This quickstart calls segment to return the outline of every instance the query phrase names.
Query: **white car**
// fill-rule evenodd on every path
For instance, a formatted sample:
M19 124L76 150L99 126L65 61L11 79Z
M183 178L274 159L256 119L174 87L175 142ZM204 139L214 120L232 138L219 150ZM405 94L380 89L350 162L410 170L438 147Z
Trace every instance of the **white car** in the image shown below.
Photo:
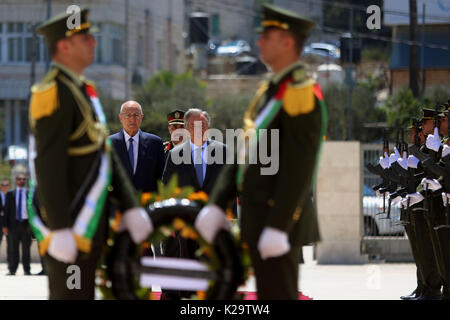
M249 53L251 52L251 48L247 41L243 40L236 40L225 43L217 48L216 55L221 56L237 56L245 53Z
M371 236L392 235L401 236L405 234L404 226L399 224L401 217L400 204L391 205L390 215L390 219L383 219L387 217L388 203L388 196L385 200L385 209L386 213L382 214L377 214L383 212L383 197L377 197L372 189L364 185L363 207L364 221L364 236Z
M302 56L306 57L307 56L314 56L328 59L333 60L331 61L336 60L336 61L340 59L340 49L334 45L326 43L311 43L311 44L304 47L302 54Z

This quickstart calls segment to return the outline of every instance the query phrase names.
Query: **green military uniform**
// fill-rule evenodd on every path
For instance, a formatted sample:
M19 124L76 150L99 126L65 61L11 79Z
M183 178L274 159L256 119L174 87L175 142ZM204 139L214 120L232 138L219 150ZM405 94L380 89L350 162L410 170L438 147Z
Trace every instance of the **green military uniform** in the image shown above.
M162 254L165 256L170 257L191 258L185 253L183 257L183 251L187 251L186 240L181 237L178 233L173 237L168 238L162 242ZM168 125L184 125L184 116L185 112L181 110L176 109L168 113L167 116ZM182 292L178 290L166 290L162 290L161 300L179 300L183 296L190 297L191 295ZM169 154L169 151L173 149L175 145L173 141L168 141L163 143L164 147L165 157Z
M133 188L114 150L105 143L108 133L97 117L90 94L96 90L94 84L61 64L54 63L47 75L37 84L32 87L32 96L30 106L30 127L35 140L36 157L34 162L38 194L43 221L51 231L72 228L82 206L87 192L99 173L100 164L97 160L106 148L110 148L110 171L112 175L106 196L107 200L99 219L98 226L90 244L86 247L82 240L77 239L77 246L80 250L74 265L79 265L81 272L81 289L69 289L66 282L71 274L66 272L69 265L61 262L46 254L44 258L46 270L49 277L49 299L94 299L95 285L95 271L108 230L108 200L116 201L115 205L123 212L129 208L140 206L133 192ZM66 26L67 14L60 15L43 24L38 28L38 32L45 35L49 46L59 40L76 32L90 32L89 23L87 19L88 9L81 11L81 28L69 31ZM73 202L78 196L78 201Z
M210 198L211 203L225 209L229 201L233 199L238 191L242 204L241 226L242 240L248 243L256 277L259 299L298 299L298 268L301 246L318 241L319 237L317 217L311 196L312 192L313 177L318 158L319 148L326 124L324 104L319 101L321 97L320 88L307 76L304 66L297 61L278 73L268 82L261 85L244 118L245 128L256 129L263 127L257 124L267 122L268 136L272 134L271 129L279 129L279 170L273 175L261 175L261 169L267 166L260 163L243 166L238 164L224 166ZM262 27L267 28L280 28L286 30L300 32L302 36L307 37L314 23L291 13L269 5L264 5ZM262 230L266 227L275 228L288 234L291 248L287 254L262 261L257 246ZM271 149L271 138L267 137L269 151ZM273 107L278 104L279 110ZM271 117L264 116L272 113Z
M412 211L411 224L415 234L416 244L418 258L416 262L418 266L420 277L420 281L422 285L422 291L419 299L433 299L441 296L442 279L439 271L441 266L437 263L439 254L437 250L436 243L432 228L433 223L431 220L442 207L441 193L433 195L431 202L432 212L424 211ZM435 110L423 109L423 120L432 120L435 114ZM413 207L427 209L428 205L427 200L425 200ZM426 197L423 185L419 184L416 191L420 193ZM423 144L420 149L424 153L430 153L430 150Z

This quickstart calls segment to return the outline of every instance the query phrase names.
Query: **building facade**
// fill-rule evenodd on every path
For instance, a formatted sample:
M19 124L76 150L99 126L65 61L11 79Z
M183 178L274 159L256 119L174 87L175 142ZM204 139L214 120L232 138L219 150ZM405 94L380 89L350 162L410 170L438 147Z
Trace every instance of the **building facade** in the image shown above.
M40 36L33 42L33 26L47 19L49 7L51 16L65 11L71 4L90 7L90 20L101 30L96 35L97 42L95 63L86 70L85 75L97 83L102 94L117 99L124 100L131 97L133 83L138 85L160 70L170 70L176 73L184 71L184 0L169 0L163 1L149 0L97 0L91 1L79 0L75 3L67 0L0 0L0 129L0 143L3 158L7 147L14 145L26 146L28 137L28 103L30 85L42 78L48 68L46 43ZM34 56L32 43L36 43ZM35 56L34 69L32 62Z

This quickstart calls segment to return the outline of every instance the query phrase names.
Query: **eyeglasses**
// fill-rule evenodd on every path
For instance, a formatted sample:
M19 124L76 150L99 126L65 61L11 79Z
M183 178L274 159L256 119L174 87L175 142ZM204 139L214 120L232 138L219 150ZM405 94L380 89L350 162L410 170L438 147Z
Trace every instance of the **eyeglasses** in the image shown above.
M135 118L139 118L143 115L140 113L122 113L123 117L126 119L128 119L132 117Z
M16 180L20 181L24 181L27 179L25 178L16 178Z

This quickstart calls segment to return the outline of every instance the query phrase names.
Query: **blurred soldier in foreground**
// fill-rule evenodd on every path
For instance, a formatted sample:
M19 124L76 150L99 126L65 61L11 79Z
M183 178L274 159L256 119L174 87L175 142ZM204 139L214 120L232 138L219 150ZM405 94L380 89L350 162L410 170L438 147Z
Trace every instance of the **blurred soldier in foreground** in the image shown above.
M274 151L274 144L279 143L279 169L274 173L262 173L268 167L259 161L255 164L249 164L247 156L245 164L226 165L220 175L211 195L209 205L202 209L194 224L206 240L213 241L219 228L228 228L223 211L238 192L242 205L241 226L242 240L248 243L256 280L259 299L298 299L298 281L300 253L303 244L319 241L318 221L314 210L304 210L311 205L311 193L320 145L326 129L326 111L320 88L307 74L304 65L298 60L303 46L315 23L283 9L265 4L263 8L262 30L258 42L261 60L272 69L274 74L270 81L262 84L258 90L244 117L244 130L256 130L258 147L262 146L262 138L267 140L268 150ZM279 132L279 141L273 142L270 136ZM250 142L249 153L258 149L252 147ZM266 137L260 129L268 129Z
M95 271L102 247L106 239L108 227L107 207L110 200L114 200L119 211L124 212L121 229L127 228L134 242L138 243L144 240L153 228L146 212L141 208L133 192L133 188L109 140L104 114L94 84L82 76L83 72L93 61L96 42L88 20L88 10L84 9L73 15L61 14L40 25L37 30L46 38L52 58L53 65L41 82L33 86L30 107L30 123L32 135L30 142L30 167L32 171L32 177L37 187L40 209L44 225L36 222L36 214L31 213L32 230L39 241L41 254L45 254L45 265L49 280L49 299L94 299L95 285ZM79 25L73 25L76 20L80 21ZM79 15L77 20L74 15Z

